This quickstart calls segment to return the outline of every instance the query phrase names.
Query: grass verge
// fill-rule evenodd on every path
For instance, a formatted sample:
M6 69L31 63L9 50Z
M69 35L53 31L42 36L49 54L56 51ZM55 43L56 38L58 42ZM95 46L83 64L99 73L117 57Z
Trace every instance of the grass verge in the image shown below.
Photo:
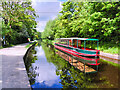
M28 48L37 42L36 40L35 42L30 42L27 46L26 44L25 48Z
M2 45L1 47L0 45L0 49L3 49Z
M120 54L119 53L120 48L118 44L108 43L104 43L106 42L102 43L101 43L99 47L99 50L106 53L116 54Z

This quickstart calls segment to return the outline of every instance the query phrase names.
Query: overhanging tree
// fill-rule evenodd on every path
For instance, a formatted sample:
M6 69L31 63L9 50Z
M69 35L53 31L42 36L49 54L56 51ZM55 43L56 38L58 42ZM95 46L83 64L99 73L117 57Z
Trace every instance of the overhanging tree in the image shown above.
M2 32L6 32L4 35L5 35L7 43L8 41L9 43L10 44L15 44L20 43L27 42L27 38L29 37L33 39L35 36L34 34L37 32L36 29L33 28L36 28L37 23L36 23L35 19L37 16L34 9L32 8L31 3L32 2L19 2L21 1L17 2L9 1L7 2L2 2L2 7L3 9L2 14L3 22L5 26L5 27L9 27L11 29L9 30L10 29L6 29L10 31L8 32L7 33L5 29L6 28L2 28Z

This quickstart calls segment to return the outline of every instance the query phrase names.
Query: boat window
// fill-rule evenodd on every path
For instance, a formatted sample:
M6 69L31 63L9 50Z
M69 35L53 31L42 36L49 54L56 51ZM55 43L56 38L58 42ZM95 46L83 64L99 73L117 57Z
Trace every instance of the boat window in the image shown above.
M97 41L86 41L86 48L97 49Z

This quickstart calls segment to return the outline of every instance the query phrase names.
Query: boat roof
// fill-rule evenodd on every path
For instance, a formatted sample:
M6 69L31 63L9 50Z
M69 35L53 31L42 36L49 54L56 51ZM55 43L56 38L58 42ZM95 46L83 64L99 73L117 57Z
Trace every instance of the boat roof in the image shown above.
M56 40L62 39L63 40L73 40L74 39L78 40L82 40L95 41L99 41L99 39L87 38L57 38Z

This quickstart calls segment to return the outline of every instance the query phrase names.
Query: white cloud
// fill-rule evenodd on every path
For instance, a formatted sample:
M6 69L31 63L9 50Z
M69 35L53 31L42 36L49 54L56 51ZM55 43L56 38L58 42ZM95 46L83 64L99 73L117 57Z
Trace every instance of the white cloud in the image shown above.
M37 20L35 21L38 21L38 24L36 29L38 30L36 31L43 32L45 27L45 26L48 20L49 22L50 19L54 20L57 16L59 13L60 10L61 12L62 6L61 4L64 3L57 0L32 0L32 5L36 12L36 14L40 17L35 19Z
M59 76L56 75L56 68L52 63L48 63L46 58L42 58L42 56L38 56L39 60L37 60L35 66L39 67L39 69L36 69L35 72L40 74L39 75L39 76L36 77L37 82L41 83L41 85L44 81L44 84L50 87L51 86L55 84L58 84L59 82Z
M32 0L32 5L33 7L36 6L36 2L37 4L36 0Z
M50 87L51 86L55 84L58 84L59 82L59 76L56 75L56 68L54 64L52 63L48 63L47 59L46 59L44 51L41 46L39 48L39 46L34 49L37 50L37 54L34 55L37 55L38 60L34 61L36 62L32 64L32 67L35 67L33 68L37 67L37 69L35 69L35 71L38 75L39 73L39 76L36 76L36 79L38 83L42 84L44 81L44 84Z
M60 2L60 7L63 8L62 3L64 2Z
M47 21L39 21L37 25L37 29L36 27L37 31L42 32L44 31L44 27L45 27Z
M40 52L43 51L42 47L40 46L41 47L37 46L35 49L37 52L37 54L35 55L40 56L44 56L44 52Z

